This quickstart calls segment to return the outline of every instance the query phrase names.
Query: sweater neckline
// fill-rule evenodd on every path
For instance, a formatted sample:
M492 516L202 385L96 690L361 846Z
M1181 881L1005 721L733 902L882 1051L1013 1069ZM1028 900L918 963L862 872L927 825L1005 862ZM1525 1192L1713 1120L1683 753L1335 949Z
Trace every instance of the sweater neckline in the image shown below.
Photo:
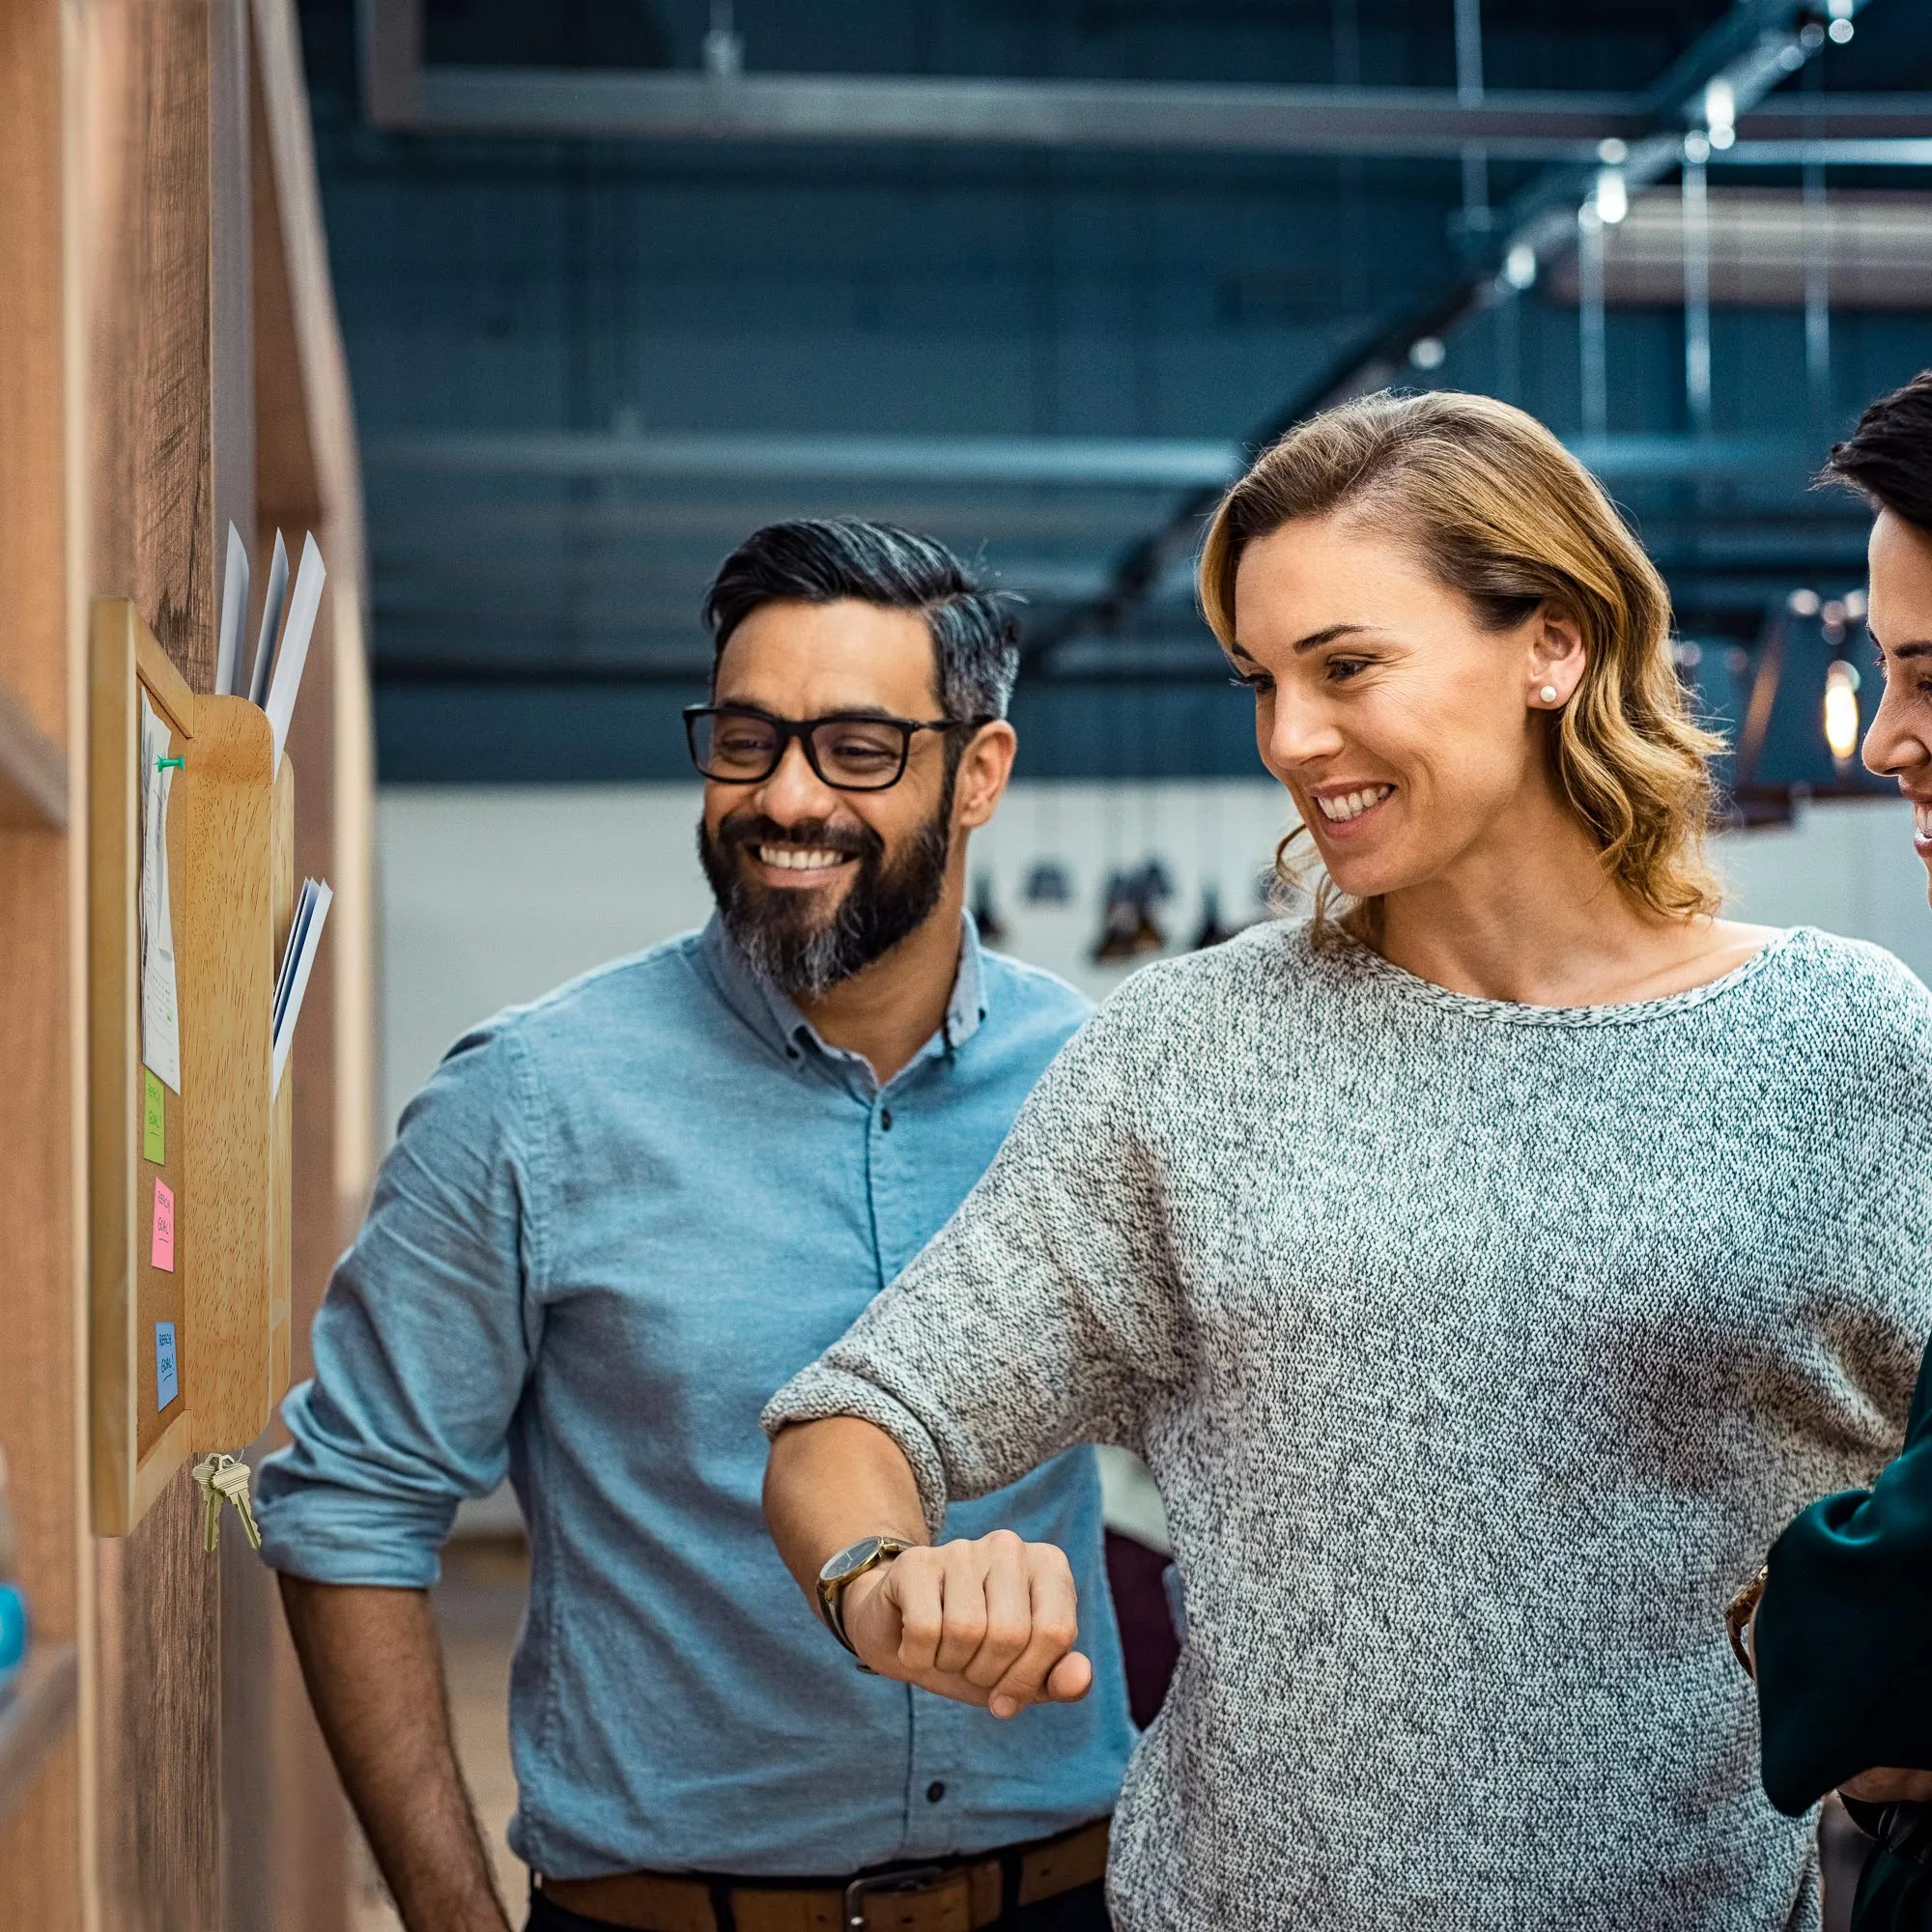
M1568 1007L1546 1007L1461 993L1414 975L1350 936L1338 933L1332 952L1326 943L1317 948L1304 927L1300 942L1319 959L1325 953L1356 977L1376 982L1397 996L1472 1020L1546 1027L1587 1028L1647 1024L1668 1018L1723 998L1750 981L1802 941L1808 941L1813 929L1799 924L1782 930L1728 973L1702 984L1652 999Z

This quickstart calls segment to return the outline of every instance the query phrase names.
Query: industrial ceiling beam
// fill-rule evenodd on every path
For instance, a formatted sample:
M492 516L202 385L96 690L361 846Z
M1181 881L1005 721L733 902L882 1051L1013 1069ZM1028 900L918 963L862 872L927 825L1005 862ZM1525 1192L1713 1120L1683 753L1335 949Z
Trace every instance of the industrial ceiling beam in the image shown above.
M1500 159L1590 162L1604 140L1641 138L1651 124L1642 97L1564 93L1492 93L1474 104L1442 90L835 75L741 75L453 67L421 69L411 89L397 89L392 65L370 69L383 87L369 98L372 123L428 133L722 143L920 143L1044 149L1350 155L1449 159L1477 143ZM1932 115L1924 102L1836 100L1804 127L1818 139L1932 138ZM1794 134L1792 116L1755 116L1739 130L1745 140Z
M422 0L362 0L362 70L365 111L374 126L423 132L687 142L923 143L1131 151L1288 153L1456 158L1474 144L1502 159L1590 161L1606 138L1633 142L1655 130L1662 99L1674 103L1689 90L1675 79L1640 95L1495 91L1472 99L1452 90L906 75L764 73L424 66ZM1810 109L1802 132L1818 139L1932 138L1932 117L1921 96L1837 99ZM1794 134L1793 117L1774 110L1740 126L1744 140ZM1727 20L1719 34L1745 51L1749 35Z
M1241 471L1248 452L1243 443L1209 440L747 433L621 433L539 431L438 433L379 439L364 450L372 479L411 474L769 483L775 481L905 482L928 486L1056 487L1073 489L1200 488L1217 492ZM1786 471L1802 480L1815 465L1816 452L1793 439L1698 439L1669 435L1621 435L1573 439L1570 447L1605 480L1729 476L1743 480Z
M437 68L422 72L415 127L426 131L709 142L919 143L1067 149L1164 150L1452 156L1473 140L1507 157L1585 156L1605 135L1636 131L1635 102L1624 98L1546 94L1493 97L1476 107L1443 91L854 75L743 75Z
M1804 35L1805 0L1739 0L1666 71L1645 98L1649 132L1599 156L1596 164L1551 166L1516 196L1487 235L1468 238L1468 265L1375 327L1295 392L1249 439L1250 449L1264 448L1312 412L1392 382L1407 367L1410 348L1425 337L1437 338L1532 281L1540 264L1575 246L1579 212L1592 197L1602 166L1615 166L1628 194L1682 164L1686 134L1703 129L1717 94L1736 121L1751 112L1780 81L1802 69L1825 40ZM1199 488L1186 494L1161 526L1127 548L1117 561L1107 592L1027 639L1027 662L1036 663L1077 635L1120 630L1149 594L1195 549L1202 519L1216 501L1216 491ZM1865 0L1851 0L1851 13L1861 12ZM1725 150L1705 141L1707 156Z

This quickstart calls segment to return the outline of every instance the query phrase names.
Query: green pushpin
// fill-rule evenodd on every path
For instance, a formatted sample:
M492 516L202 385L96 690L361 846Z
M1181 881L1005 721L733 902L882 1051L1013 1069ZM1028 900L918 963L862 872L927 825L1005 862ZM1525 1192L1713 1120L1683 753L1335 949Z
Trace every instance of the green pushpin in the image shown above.
M185 769L185 758L180 755L166 755L157 757L156 764L157 770L164 770L170 768Z

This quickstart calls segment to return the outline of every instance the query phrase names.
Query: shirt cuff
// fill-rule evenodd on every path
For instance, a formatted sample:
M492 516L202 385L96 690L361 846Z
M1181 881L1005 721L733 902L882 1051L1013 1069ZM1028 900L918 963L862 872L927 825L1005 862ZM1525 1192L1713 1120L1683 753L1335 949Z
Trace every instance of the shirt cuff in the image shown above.
M274 1570L319 1583L427 1589L440 1579L440 1552L453 1523L456 1503L401 1506L359 1491L306 1488L270 1498L257 1510L262 1560Z
M928 1535L936 1543L941 1535L949 1500L949 1488L943 1457L931 1435L911 1409L872 1381L819 1362L799 1373L773 1397L761 1414L760 1424L771 1437L788 1425L850 1415L870 1423L890 1435L912 1468Z

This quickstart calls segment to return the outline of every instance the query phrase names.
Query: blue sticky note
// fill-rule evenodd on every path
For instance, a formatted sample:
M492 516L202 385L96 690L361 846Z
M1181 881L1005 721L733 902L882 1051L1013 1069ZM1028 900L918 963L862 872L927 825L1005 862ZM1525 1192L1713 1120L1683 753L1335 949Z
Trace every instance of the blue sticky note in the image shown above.
M175 1324L171 1321L156 1321L156 1392L158 1408L164 1408L179 1396Z

